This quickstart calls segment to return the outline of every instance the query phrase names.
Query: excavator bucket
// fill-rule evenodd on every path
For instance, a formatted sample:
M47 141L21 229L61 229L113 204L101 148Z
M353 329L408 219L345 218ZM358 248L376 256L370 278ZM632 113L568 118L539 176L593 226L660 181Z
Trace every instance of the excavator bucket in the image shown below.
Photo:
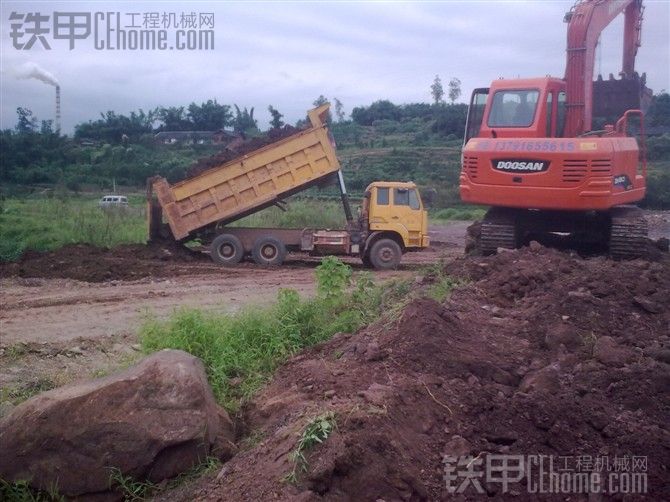
M641 110L645 113L648 109L651 102L652 95L652 91L646 87L645 82L646 80L644 74L641 78L636 72L631 78L627 78L615 79L611 74L609 79L605 80L600 77L593 83L593 114L594 118L606 119L608 123L613 123L628 110L634 109Z

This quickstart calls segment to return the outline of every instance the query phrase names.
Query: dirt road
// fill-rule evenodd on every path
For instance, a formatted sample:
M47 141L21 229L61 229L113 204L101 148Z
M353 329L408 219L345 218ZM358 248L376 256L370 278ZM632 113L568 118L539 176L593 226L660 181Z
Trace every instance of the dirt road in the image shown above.
M166 262L148 257L140 262L147 270L160 272L155 275L134 280L116 280L99 282L99 267L95 267L94 283L70 279L10 277L0 279L0 401L20 401L23 396L74 380L105 372L118 366L119 362L130 361L139 356L137 344L137 331L146 317L165 319L177 308L194 307L223 312L233 312L246 305L260 305L271 302L281 288L291 288L306 296L314 293L314 270L321 259L304 255L293 255L281 268L264 269L248 262L235 268L222 269L208 261ZM375 280L414 276L422 267L461 253L467 222L458 222L452 226L437 228L433 238L438 244L426 252L406 254L400 271L372 272ZM356 272L364 271L359 260L346 259ZM76 275L84 275L90 268L83 266ZM118 270L124 263L105 265Z

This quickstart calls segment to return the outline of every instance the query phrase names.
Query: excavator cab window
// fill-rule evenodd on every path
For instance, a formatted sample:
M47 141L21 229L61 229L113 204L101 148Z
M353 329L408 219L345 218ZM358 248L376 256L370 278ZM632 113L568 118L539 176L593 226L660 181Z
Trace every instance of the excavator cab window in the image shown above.
M566 91L562 91L558 93L557 106L557 120L556 137L563 137L564 133L566 114Z
M488 127L529 127L533 123L539 97L539 91L535 89L521 89L519 90L505 90L497 91L494 95L493 102L488 119Z
M466 135L464 143L465 145L468 141L468 140L479 135L484 113L485 107L489 92L489 88L480 88L474 90L472 95L467 117L466 128Z
M546 137L552 137L552 130L553 122L552 124L553 112L553 93L548 91L546 101Z

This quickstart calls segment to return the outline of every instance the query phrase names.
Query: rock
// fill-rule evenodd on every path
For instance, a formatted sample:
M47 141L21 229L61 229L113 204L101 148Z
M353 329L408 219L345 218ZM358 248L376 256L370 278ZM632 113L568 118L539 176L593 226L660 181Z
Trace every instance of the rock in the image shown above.
M200 360L182 351L163 350L148 357L123 372L87 382L65 386L38 395L18 406L0 422L0 443L4 446L0 458L0 477L8 481L29 479L32 488L48 490L55 485L65 497L84 497L109 493L110 468L117 468L125 475L140 480L147 479L155 483L176 476L213 453L223 459L231 457L234 451L234 427L226 412L216 404Z
M551 326L547 331L545 335L545 345L552 350L557 349L560 345L564 345L569 350L575 349L582 345L583 341L582 338L574 327L568 323L561 322Z
M533 240L529 243L529 247L532 252L536 252L540 251L543 247L539 242Z
M458 457L469 455L472 447L469 441L458 435L454 435L444 446L443 454L446 455Z
M336 394L336 391L332 389L327 391L324 394L325 398L329 399L333 398Z
M368 344L365 350L365 361L370 362L378 361L383 359L383 354L377 342L373 341Z
M519 386L519 391L524 393L541 392L552 393L556 392L560 389L559 372L557 366L554 364L536 371L529 373L524 377Z
M632 350L617 343L615 339L609 336L602 336L597 339L594 345L593 352L594 358L605 365L614 366L622 366L630 362L635 358L635 354Z
M367 390L358 392L358 395L363 398L368 402L376 406L383 406L387 400L387 398L391 395L393 390L392 387L376 383L374 383L369 386Z
M68 350L69 353L77 355L83 355L84 352L83 351L80 346L76 346L71 348Z
M649 299L639 296L633 297L633 303L637 306L641 308L648 313L657 314L661 312L661 307L655 302Z

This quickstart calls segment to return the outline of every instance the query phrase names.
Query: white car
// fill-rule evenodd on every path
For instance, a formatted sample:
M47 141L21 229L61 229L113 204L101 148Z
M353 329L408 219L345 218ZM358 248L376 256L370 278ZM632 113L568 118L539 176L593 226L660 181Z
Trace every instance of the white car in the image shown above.
M128 200L126 196L111 195L107 195L102 198L99 202L99 206L103 208L108 207L128 207Z

